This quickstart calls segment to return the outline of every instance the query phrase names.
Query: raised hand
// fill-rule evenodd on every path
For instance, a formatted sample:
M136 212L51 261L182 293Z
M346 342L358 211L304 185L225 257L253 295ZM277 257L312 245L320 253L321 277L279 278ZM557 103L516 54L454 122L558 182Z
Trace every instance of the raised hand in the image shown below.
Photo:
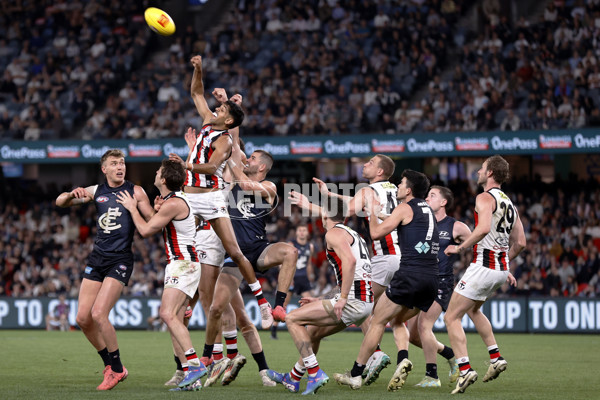
M226 92L224 88L215 88L212 93L212 94L219 103L225 103L228 99L227 93Z
M190 60L195 69L202 70L202 57L198 55L194 56Z
M185 135L185 139L186 143L187 144L189 149L192 150L196 144L197 134L196 135L196 130L190 127L189 127Z
M321 180L317 178L313 178L313 181L318 185L320 193L326 196L328 196L329 192L329 189L328 189L326 184Z

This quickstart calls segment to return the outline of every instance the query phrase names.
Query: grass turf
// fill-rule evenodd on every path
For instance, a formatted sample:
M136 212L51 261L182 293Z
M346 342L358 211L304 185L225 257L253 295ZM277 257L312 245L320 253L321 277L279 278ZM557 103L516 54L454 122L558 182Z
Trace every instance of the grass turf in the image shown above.
M299 396L288 392L280 384L276 387L262 387L256 366L244 341L240 338L240 350L249 360L234 383L226 387L218 385L190 393L172 393L162 384L171 377L175 369L168 332L118 331L122 359L130 374L127 380L108 393L95 391L102 378L102 361L80 331L50 332L35 330L0 330L0 399L160 399L202 397L213 399L280 399L284 396ZM600 399L600 355L600 337L596 335L558 335L500 334L496 336L502 356L509 362L507 371L494 381L483 384L482 379L486 371L487 351L478 335L468 334L468 343L472 366L479 372L479 380L464 393L460 398L511 399ZM385 333L382 349L390 355L393 364L383 371L378 381L357 391L336 384L332 377L334 372L342 372L351 368L362 339L361 332L343 332L326 339L322 344L318 357L321 368L331 377L329 382L316 395L328 399L398 398L423 399L441 399L451 397L447 378L449 367L444 358L438 357L438 370L442 383L442 388L414 388L424 375L425 365L421 349L410 346L409 356L415 367L400 392L386 392L387 384L393 373L396 357L391 333ZM278 340L269 339L269 332L260 332L270 368L280 371L288 371L297 359L298 354L288 333L281 330ZM192 331L192 338L199 353L203 349L204 331ZM446 334L438 334L438 339L448 344ZM305 378L300 385L302 392L307 382Z

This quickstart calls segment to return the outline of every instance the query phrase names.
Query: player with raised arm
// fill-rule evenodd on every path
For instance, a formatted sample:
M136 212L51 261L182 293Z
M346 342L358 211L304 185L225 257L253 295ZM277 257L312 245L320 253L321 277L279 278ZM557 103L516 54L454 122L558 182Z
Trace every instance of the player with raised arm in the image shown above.
M348 385L353 389L359 389L363 383L362 376L367 361L381 340L386 324L393 320L395 325L403 326L404 322L416 315L420 310L427 311L437 295L438 283L438 273L437 256L439 249L439 235L433 213L424 198L429 187L429 180L424 174L410 170L405 170L402 175L402 180L398 188L398 198L401 202L382 223L379 218L370 218L369 223L371 237L376 241L396 229L402 257L401 268L395 272L388 288L376 304L369 328L364 338L357 358L351 371L344 374L334 374L334 379L340 384ZM400 389L413 366L407 357L408 350L398 351L397 368L388 386L388 390L393 391ZM436 347L435 339L428 336L421 339L425 346ZM367 207L372 215L380 214L375 204L369 203Z
M397 187L389 181L395 170L395 165L392 159L382 154L377 154L363 165L362 176L369 181L369 185L358 190L354 197L345 197L329 192L325 183L317 178L312 178L318 185L320 191L323 195L341 197L347 202L348 216L357 215L364 217L367 225L369 224L370 215L367 210L363 210L367 202L380 204L383 212L390 214L397 205ZM372 284L375 302L379 299L390 283L394 274L399 268L401 256L397 232L392 231L376 240L372 240ZM375 381L381 372L390 362L390 358L378 346L370 358L365 369L365 384L369 385ZM290 197L292 203L319 215L321 210L318 205L311 204L305 196L297 192L291 192ZM361 325L362 331L367 332L370 318Z
M170 158L183 164L185 169L189 171L185 182L184 192L189 194L189 198L195 213L205 220L210 222L212 227L220 239L226 252L239 266L240 271L257 298L261 308L261 316L265 325L271 326L273 320L270 304L266 301L252 266L241 251L236 240L227 209L227 201L222 191L224 185L222 174L226 161L231 156L232 141L228 130L240 126L244 118L244 113L241 107L233 101L229 100L217 107L214 114L209 108L204 95L204 86L202 80L202 57L194 56L191 60L194 70L191 86L191 95L198 112L205 123L197 136L194 148L189 154L185 163L177 154L171 153ZM215 321L209 318L207 325L220 326L221 320Z
M205 365L200 361L192 344L189 332L183 323L179 314L187 301L192 298L198 287L201 276L200 266L195 247L194 239L196 231L195 219L190 205L184 193L180 191L186 176L180 162L169 160L163 160L161 166L157 171L154 184L159 190L162 201L158 212L146 223L137 210L135 197L125 191L117 193L117 202L123 205L131 214L134 224L142 237L147 237L162 231L167 258L167 264L165 270L164 290L161 298L160 316L167 326L178 347L184 352L188 367L183 379L177 386L186 390L198 390L202 387L199 379L207 373Z
M488 349L490 356L490 365L483 379L484 383L494 379L507 368L507 361L501 357L489 319L481 312L481 306L505 281L516 287L516 281L509 269L509 263L526 247L526 239L522 223L516 208L510 199L501 189L501 185L509 179L509 163L499 155L494 155L485 160L478 172L477 184L482 186L484 192L477 196L475 202L475 229L461 244L447 247L445 251L446 255L458 254L473 246L474 257L472 262L456 286L444 318L448 331L449 338L459 364L460 374L452 394L461 393L478 379L477 372L471 368L467 350L466 336L461 322L464 315L468 314Z
M369 253L365 242L355 231L343 224L346 213L344 199L333 197L326 197L327 206L322 209L322 221L326 231L325 240L328 261L334 270L340 292L331 299L302 298L301 306L288 314L286 324L301 357L290 373L282 374L269 369L268 376L292 392L298 392L300 381L305 372L308 372L308 382L303 395L315 393L330 379L320 368L315 354L319 349L321 338L342 331L352 324L361 325L370 314L373 307L373 295L371 287L371 267Z
M104 362L103 381L96 389L109 390L128 377L128 370L122 366L116 332L109 320L109 314L122 293L123 287L128 284L133 268L132 242L135 228L129 211L117 202L116 192L126 191L135 196L137 207L145 218L149 219L154 213L146 194L141 187L125 180L126 169L124 153L120 150L114 149L105 152L100 161L101 167L106 179L103 184L76 188L72 191L60 194L55 201L58 207L68 207L94 201L98 215L97 226L97 235L92 252L89 254L79 293L76 321L88 340L96 349Z
M454 279L453 266L458 259L456 255L448 256L442 252L449 246L460 244L471 232L467 225L448 215L446 210L452 207L454 198L451 190L446 187L433 185L430 189L426 201L433 211L438 226L440 246L440 250L438 254L439 280L438 294L433 303L426 312L421 313L409 320L407 324L410 332L410 343L418 347L423 347L426 363L426 376L415 386L420 387L440 387L441 383L437 375L436 352L448 360L450 367L450 383L455 382L459 374L458 366L452 348L446 346L435 339L433 332L433 325L440 315L442 311L446 311L454 286ZM421 337L433 335L437 348L425 348L421 342Z

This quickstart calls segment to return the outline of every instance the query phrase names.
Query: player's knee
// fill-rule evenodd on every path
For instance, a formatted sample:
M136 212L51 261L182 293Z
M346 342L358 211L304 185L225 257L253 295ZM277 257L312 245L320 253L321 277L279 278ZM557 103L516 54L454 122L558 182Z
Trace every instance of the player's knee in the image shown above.
M224 308L223 306L216 304L212 304L209 309L209 314L210 318L215 319L219 319L223 316Z
M104 310L100 308L93 308L91 314L92 320L96 323L98 324L104 321L108 316L108 314L104 312Z
M286 250L284 252L284 258L286 258L292 260L297 260L298 256L299 253L297 248L293 246L289 245L291 246L286 246Z

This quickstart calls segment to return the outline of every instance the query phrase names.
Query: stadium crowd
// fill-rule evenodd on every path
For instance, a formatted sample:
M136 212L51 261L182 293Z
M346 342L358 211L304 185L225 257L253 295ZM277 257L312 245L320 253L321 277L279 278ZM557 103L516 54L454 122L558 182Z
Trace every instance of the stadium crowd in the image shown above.
M533 296L596 297L600 295L600 185L595 181L584 182L572 179L548 185L538 182L515 181L509 186L508 193L515 193L514 203L518 206L528 240L527 249L513 262L512 269L518 283L516 288L505 286L498 291L497 296ZM59 192L56 187L49 185L46 189L35 185L20 187L14 180L7 180L3 186L0 207L0 296L27 297L48 296L55 297L64 292L73 299L77 297L85 260L92 248L95 236L96 222L93 206L65 209L56 208L53 202ZM124 294L135 296L157 296L161 294L165 261L162 236L157 235L143 240L137 233L134 241L135 267L129 286L125 288ZM316 256L312 260L319 272L314 288L317 294L327 290L335 281L331 275L323 249L324 231L320 221L312 220L309 225ZM281 203L272 216L267 228L270 241L288 240L293 238L295 226L304 219L299 210L294 209L292 215L285 217ZM454 209L450 214L473 228L473 193L466 182L453 182L449 185L457 195ZM473 256L467 252L455 266L455 278L459 279ZM348 224L365 236L366 230L362 222L355 217ZM269 274L260 279L268 292L277 277Z
M216 34L187 27L175 35L167 52L155 62L145 56L158 49L143 22L142 10L136 2L126 7L108 0L44 1L42 7L25 0L0 8L0 64L5 71L0 80L0 127L4 139L26 139L72 137L79 131L82 139L179 137L187 126L199 123L187 92L191 76L187 67L191 54L203 54L207 87L225 87L243 94L249 115L243 126L245 135L295 135L376 132L395 133L577 128L600 125L600 45L600 4L596 1L550 2L540 17L520 18L513 24L493 0L483 1L487 13L480 33L458 29L457 22L476 2L468 0L314 1L234 1ZM411 103L415 90L423 86L428 90L423 98Z

